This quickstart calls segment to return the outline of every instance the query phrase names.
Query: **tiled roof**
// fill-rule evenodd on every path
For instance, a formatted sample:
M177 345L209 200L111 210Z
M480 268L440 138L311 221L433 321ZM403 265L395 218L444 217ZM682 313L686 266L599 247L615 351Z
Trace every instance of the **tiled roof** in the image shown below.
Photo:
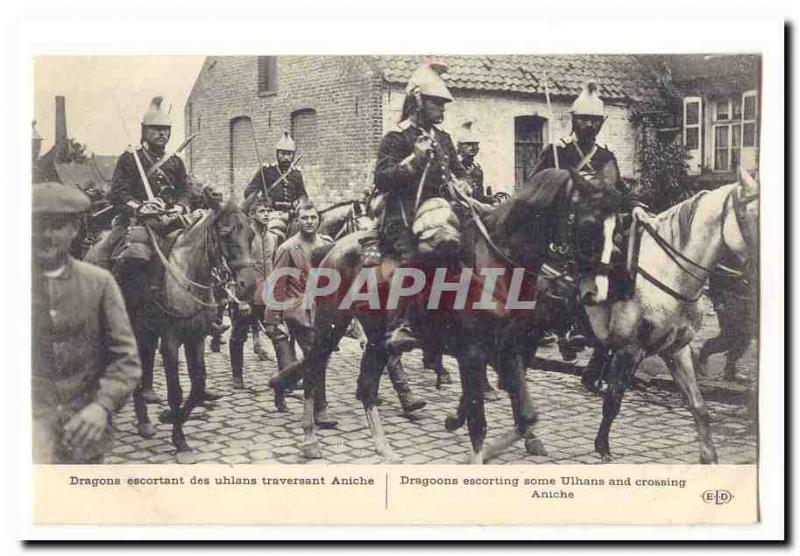
M62 183L76 186L82 189L94 188L104 192L109 188L115 165L117 160L117 156L95 155L87 160L85 163L64 163L56 162L55 167L59 180Z
M406 83L413 71L425 61L440 60L449 64L448 72L443 76L448 86L455 89L483 91L504 91L545 95L544 76L546 72L550 94L555 97L576 97L587 80L594 80L598 83L600 96L607 100L626 101L645 95L641 82L647 70L635 55L543 55L421 56L381 56L376 58L386 80L391 83Z

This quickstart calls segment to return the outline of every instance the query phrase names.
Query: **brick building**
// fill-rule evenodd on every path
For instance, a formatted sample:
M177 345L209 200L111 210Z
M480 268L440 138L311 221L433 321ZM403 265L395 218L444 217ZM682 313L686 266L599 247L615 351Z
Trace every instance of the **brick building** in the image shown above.
M274 145L284 128L291 131L296 141L310 196L323 206L371 186L372 170L380 138L398 122L404 96L404 87L410 75L428 56L333 56L227 57L207 57L185 106L186 134L198 133L185 156L189 170L204 182L244 187L258 166L255 144L263 161L274 161ZM607 107L608 119L598 139L617 153L623 177L635 176L636 134L628 121L628 107L642 94L640 80L645 70L637 57L604 55L561 55L553 56L440 56L450 67L444 77L456 100L448 105L443 128L453 133L464 120L473 119L482 144L478 160L484 168L486 184L497 190L512 191L552 137L561 137L570 133L570 105L587 79L595 79ZM552 122L545 101L543 75L547 73L553 108Z

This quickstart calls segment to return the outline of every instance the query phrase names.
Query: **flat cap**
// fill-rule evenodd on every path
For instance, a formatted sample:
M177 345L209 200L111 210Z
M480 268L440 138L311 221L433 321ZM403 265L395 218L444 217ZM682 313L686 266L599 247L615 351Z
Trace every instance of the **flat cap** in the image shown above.
M35 183L32 188L32 213L37 214L80 214L87 211L91 205L89 197L76 187L54 182Z

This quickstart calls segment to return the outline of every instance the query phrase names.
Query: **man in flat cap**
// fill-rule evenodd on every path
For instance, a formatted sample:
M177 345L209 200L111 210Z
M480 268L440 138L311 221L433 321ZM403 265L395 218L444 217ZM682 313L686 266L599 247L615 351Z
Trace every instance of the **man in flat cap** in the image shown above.
M474 120L466 120L460 127L457 136L457 148L459 159L467 174L468 179L472 188L472 197L481 202L487 204L493 204L493 198L486 194L484 186L484 175L482 167L475 159L480 150L480 140L475 128L475 124Z
M69 253L71 244L79 234L81 216L90 208L89 198L75 187L50 182L33 185L32 354L33 461L38 464L54 464L101 463L111 444L111 417L122 407L140 379L141 369L135 341L120 290L110 272L96 266L73 259Z

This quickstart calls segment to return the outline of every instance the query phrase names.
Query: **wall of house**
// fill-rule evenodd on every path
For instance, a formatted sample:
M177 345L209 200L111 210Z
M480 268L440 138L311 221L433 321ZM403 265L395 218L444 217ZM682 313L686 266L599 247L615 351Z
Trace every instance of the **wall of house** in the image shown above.
M512 93L456 91L452 92L455 100L447 105L442 127L453 136L465 120L475 120L474 128L481 139L480 152L477 159L484 169L485 185L492 187L493 191L513 191L515 179L515 120L517 116L536 115L549 120L549 114L545 100ZM608 118L598 138L599 144L604 144L616 154L623 177L633 177L635 173L635 131L628 121L626 108L615 106L607 106ZM383 100L384 110L383 127L388 131L395 127L400 118L405 93L403 86L384 86ZM550 135L558 138L569 135L571 128L571 117L569 111L572 101L553 100L552 104L555 117L555 125L550 122L544 126L543 138L548 144Z
M198 133L185 157L190 170L203 182L221 185L230 184L232 174L234 187L242 188L257 169L258 163L251 135L249 145L243 118L250 117L262 161L274 162L274 146L284 130L290 130L294 119L298 129L298 155L304 156L298 166L303 170L309 195L322 207L370 186L372 169L382 129L380 77L362 57L279 57L277 65L278 86L276 93L258 93L258 59L252 57L208 57L185 106L186 133ZM237 163L231 172L232 157Z

